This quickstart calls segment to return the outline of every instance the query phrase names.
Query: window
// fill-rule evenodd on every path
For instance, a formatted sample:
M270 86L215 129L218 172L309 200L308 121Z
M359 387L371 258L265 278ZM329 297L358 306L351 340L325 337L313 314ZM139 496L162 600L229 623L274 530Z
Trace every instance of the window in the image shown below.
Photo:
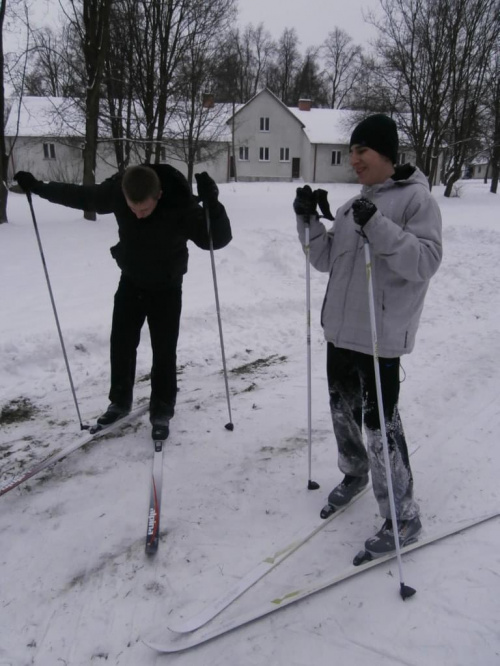
M160 148L160 161L165 162L167 161L166 150L167 149L163 146L161 147Z
M269 132L270 125L269 121L269 117L261 117L260 120L260 131L264 132Z
M249 151L248 146L240 146L239 149L239 160L242 161L248 161L249 159Z
M261 147L259 150L259 160L262 161L269 161L269 147Z
M398 155L398 159L397 164L405 164L406 162L406 154L404 153L399 153Z
M43 145L44 159L54 159L56 158L55 149L55 144L53 143L44 143Z
M331 165L340 165L341 163L341 155L342 157L341 151L334 151L336 150L332 151Z
M290 150L287 146L286 148L280 148L280 161L283 162L289 162L290 160Z

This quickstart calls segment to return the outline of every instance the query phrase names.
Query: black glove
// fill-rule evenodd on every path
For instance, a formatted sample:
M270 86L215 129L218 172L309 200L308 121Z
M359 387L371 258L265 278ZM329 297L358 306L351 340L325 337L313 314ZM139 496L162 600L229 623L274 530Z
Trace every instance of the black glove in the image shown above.
M352 207L354 222L362 228L371 218L377 210L376 206L368 199L363 197L358 199L353 202Z
M316 195L317 203L319 207L323 217L331 221L335 219L331 212L329 204L327 197L328 194L326 190L321 189L317 189L314 193Z
M197 184L198 196L200 200L210 208L217 204L219 192L218 188L214 180L209 176L207 172L203 172L195 175L195 177Z
M25 193L33 192L36 193L39 186L41 182L35 178L30 172L20 171L14 175L14 178Z
M302 215L307 216L314 215L316 212L317 200L316 193L312 191L309 185L305 185L304 187L300 187L296 189L296 196L293 202L293 208L297 216L298 215Z

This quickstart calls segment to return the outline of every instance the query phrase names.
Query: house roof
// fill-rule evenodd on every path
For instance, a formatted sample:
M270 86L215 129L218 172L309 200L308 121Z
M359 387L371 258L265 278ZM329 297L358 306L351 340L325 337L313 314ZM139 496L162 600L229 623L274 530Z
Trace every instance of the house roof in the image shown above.
M227 142L231 139L231 120L260 95L267 94L298 122L311 144L348 145L353 127L359 119L359 113L341 109L323 109L313 108L308 111L302 110L297 107L288 107L268 89L264 88L246 103L236 105L233 117L233 104L215 104L213 108L207 109L201 125L200 140ZM72 99L57 97L24 97L12 101L5 127L5 136L69 138L74 137L84 138L85 133L85 122L83 110ZM184 115L181 104L168 121L165 134L166 139L183 139L188 118ZM100 138L111 138L111 131L104 122L99 128ZM404 144L403 133L400 128L400 142Z
M69 98L53 97L41 97L28 96L12 101L5 126L5 136L66 138L73 137L83 138L85 134L85 119L83 111L74 100ZM207 140L227 142L231 139L231 130L227 123L233 112L232 104L217 104L212 108L204 110L204 116L200 123L200 140ZM165 138L178 139L185 135L189 119L180 104L178 110L170 116L166 127ZM99 125L99 138L111 138L111 131L104 122Z
M43 137L83 137L85 132L84 115L71 99L58 97L25 97L13 100L4 129L6 136Z
M311 108L309 111L301 110L297 107L290 107L289 109L303 125L305 133L312 144L337 144L344 145L349 144L350 137L355 121L355 115L351 110L329 109L323 109Z

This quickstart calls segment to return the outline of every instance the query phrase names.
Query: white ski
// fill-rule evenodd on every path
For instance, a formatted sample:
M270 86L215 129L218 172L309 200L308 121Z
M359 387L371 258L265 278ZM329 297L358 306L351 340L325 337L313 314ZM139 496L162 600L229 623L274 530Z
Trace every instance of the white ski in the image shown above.
M154 440L155 451L154 455L148 516L146 543L145 549L147 554L151 555L157 552L159 540L160 520L161 500L163 473L163 462L164 440Z
M327 526L332 520L340 515L371 488L370 484L348 504L341 508L337 508L331 516L321 521L315 528L300 536L287 546L279 550L261 561L223 595L204 608L201 612L185 620L170 624L168 628L177 633L186 633L194 631L210 621L257 582Z
M209 628L186 635L175 633L165 629L154 635L142 639L145 644L158 652L171 653L183 651L221 636L314 594L364 572L392 559L396 556L394 552L385 556L359 566L352 566L337 576L298 590L294 589L278 598L269 599L258 608L241 617L231 618L213 628ZM500 516L498 511L476 519L466 521L416 542L401 549L402 554L424 547L492 519Z
M112 424L101 429L94 433L88 433L83 437L60 449L41 461L37 463L30 468L7 480L0 485L0 496L8 492L39 473L50 466L64 458L76 450L96 439L101 438L117 430L145 413L148 408L148 404L145 404L132 411L126 416L118 420Z

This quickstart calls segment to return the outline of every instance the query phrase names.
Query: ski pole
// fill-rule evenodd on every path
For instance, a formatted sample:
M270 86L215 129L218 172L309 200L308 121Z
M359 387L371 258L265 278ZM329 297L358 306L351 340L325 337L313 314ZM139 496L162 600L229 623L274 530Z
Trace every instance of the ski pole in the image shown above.
M63 337L60 325L56 306L53 294L48 271L43 250L42 244L38 228L35 214L32 202L31 192L27 191L26 195L29 205L38 245L49 293L60 341L70 385L71 390L79 421L81 430L87 430L90 426L83 424L77 399L72 377Z
M371 257L368 239L364 235L364 248L366 267L371 328L376 389L379 417L382 439L384 460L388 491L391 517L395 540L395 548L399 572L400 586L400 594L403 600L415 594L416 590L404 584L401 551L399 540L398 524L395 503L390 460L382 396L376 326Z
M310 218L306 215L305 230L305 244L304 248L306 259L306 329L307 351L307 405L308 427L308 483L307 488L310 490L315 489L319 489L319 484L312 480L312 406L311 373L311 316L310 293Z
M220 343L224 377L227 405L229 417L229 422L225 426L226 430L234 431L234 425L232 421L229 390L226 362L225 356L220 308L215 263L211 228L210 217L208 209L205 203L203 207L204 208L208 234L209 238L209 245L211 261L212 272L214 287L216 308L218 323Z

